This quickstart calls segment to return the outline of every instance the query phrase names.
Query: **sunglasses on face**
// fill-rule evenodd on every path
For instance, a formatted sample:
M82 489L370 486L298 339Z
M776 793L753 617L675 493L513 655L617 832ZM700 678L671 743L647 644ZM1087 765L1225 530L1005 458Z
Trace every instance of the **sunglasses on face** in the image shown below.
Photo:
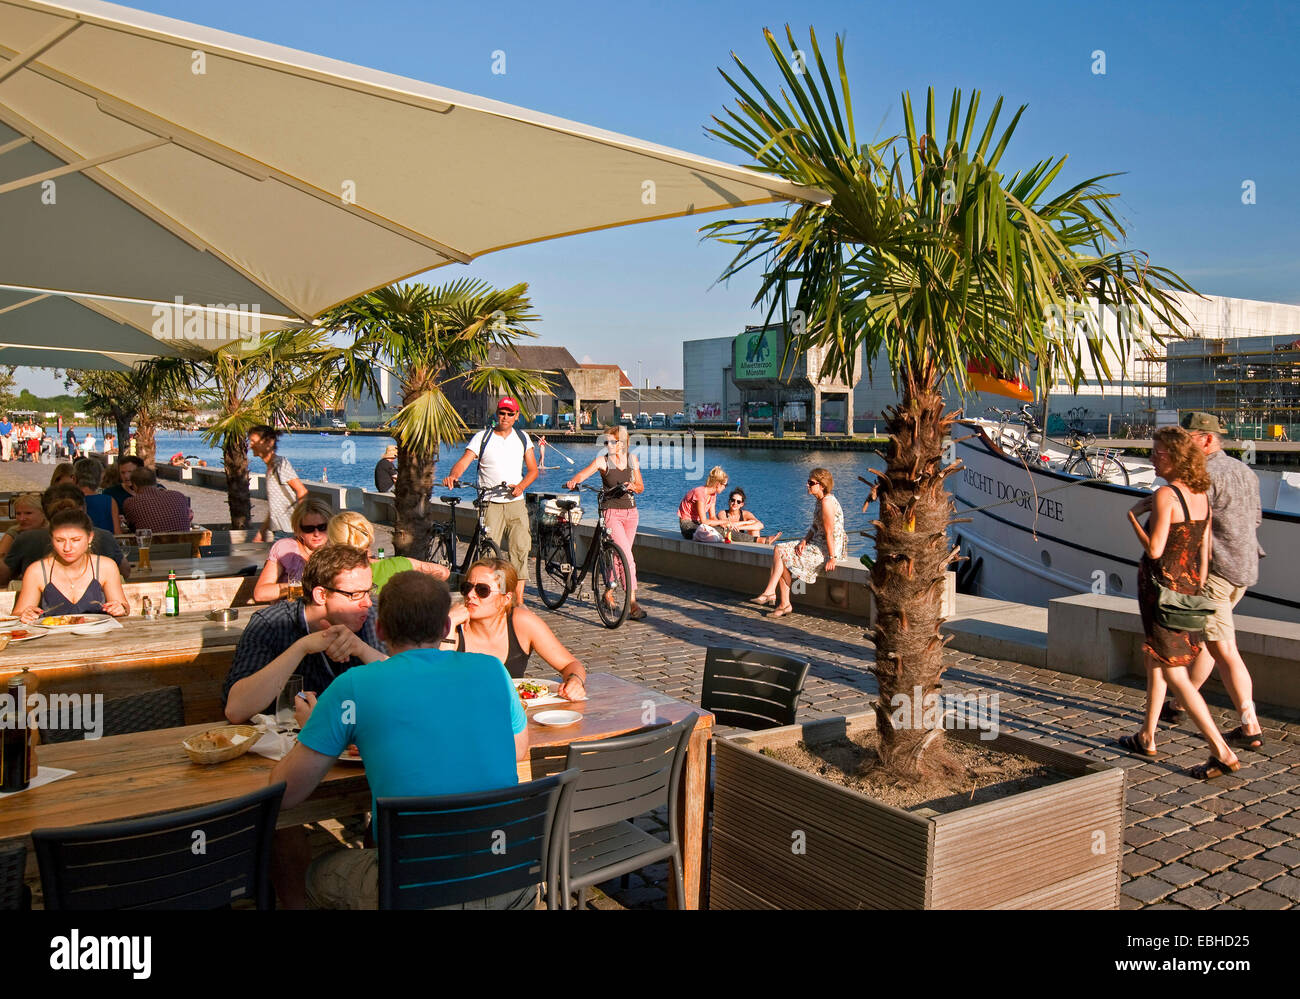
M343 596L355 603L361 602L365 598L370 596L373 600L377 595L377 591L373 588L364 590L352 591L348 591L326 586L326 590Z
M815 480L809 479L806 484L806 485L810 487L818 484Z
M491 584L481 583L477 583L473 584L466 582L461 584L460 589L461 594L466 597L472 592L481 600L486 600L495 592Z
M498 410L496 415L499 417L512 417L518 414L514 412L509 410Z
M744 500L741 498L733 498L729 501L731 505L743 504Z
M320 533L326 532L327 528L326 524L323 523L319 524L300 524L300 531L305 534Z

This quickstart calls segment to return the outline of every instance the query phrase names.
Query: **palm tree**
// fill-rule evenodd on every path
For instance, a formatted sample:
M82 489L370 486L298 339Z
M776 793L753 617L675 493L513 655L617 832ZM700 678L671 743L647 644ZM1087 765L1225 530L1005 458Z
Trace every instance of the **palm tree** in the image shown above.
M438 287L415 284L388 286L337 307L320 318L323 326L354 338L354 349L394 375L400 384L401 408L389 423L398 445L398 475L394 489L395 508L394 545L397 553L423 557L430 540L431 510L429 506L439 446L464 440L468 429L448 399L447 389L456 382L469 391L509 394L522 398L548 389L542 373L489 364L490 352L495 346L509 350L519 338L536 336L523 325L536 320L525 283L499 290L479 280L463 279Z
M205 443L222 449L232 529L247 529L251 514L249 486L248 431L259 424L277 425L286 422L288 414L319 407L341 390L353 391L368 384L369 369L358 363L350 350L330 345L323 328L293 328L260 336L255 341L235 340L215 352L204 364L192 387L200 407L215 412L217 418L202 432Z
M155 434L159 426L180 425L193 411L188 401L188 393L199 371L195 361L179 357L161 357L139 363L128 371L70 370L66 373L68 388L77 391L84 399L84 411L98 419L112 420L116 429L119 453L126 454L132 423L137 427L137 453L149 468L155 467Z
M1054 371L1079 384L1087 356L1104 378L1127 360L1128 343L1113 349L1092 338L1079 345L1061 318L1091 294L1102 303L1174 325L1186 323L1168 289L1193 290L1176 274L1148 263L1144 253L1114 248L1125 236L1101 175L1051 194L1065 157L1044 159L1009 177L998 169L1024 108L998 133L1001 99L980 126L978 92L963 106L960 92L954 93L946 122L938 122L933 91L927 95L923 133L918 130L909 95L902 95L904 136L861 145L854 122L842 40L837 38L838 89L810 30L811 59L805 62L788 27L789 61L770 30L764 34L783 81L778 99L736 58L749 89L723 72L739 101L708 131L753 158L755 168L828 193L829 203L798 205L786 217L720 221L701 230L740 248L722 276L725 280L756 264L764 272L755 301L796 320L789 349L827 348L822 374L851 378L857 346L870 363L882 349L902 399L889 413L887 465L871 492L881 502L873 533L877 555L870 580L877 607L874 672L881 694L876 708L883 763L902 779L948 766L941 731L895 727L890 709L937 693L943 671L940 601L947 567L958 558L946 534L954 508L943 482L961 463L943 464L944 442L958 413L947 411L941 388L949 377L965 392L967 359L989 360L1006 372L1031 373L1041 391Z

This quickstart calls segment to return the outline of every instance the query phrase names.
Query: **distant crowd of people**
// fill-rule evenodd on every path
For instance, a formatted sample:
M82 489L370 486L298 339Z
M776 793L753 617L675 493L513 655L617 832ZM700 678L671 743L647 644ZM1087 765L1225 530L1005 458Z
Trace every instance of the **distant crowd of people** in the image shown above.
M57 433L51 433L50 429L30 420L16 422L8 416L0 417L0 461L38 462L52 464L60 460L99 454L106 457L120 453L115 433L107 432L100 442L91 430L79 440L73 428L68 427L60 440ZM138 449L137 433L132 432L124 453L135 455Z

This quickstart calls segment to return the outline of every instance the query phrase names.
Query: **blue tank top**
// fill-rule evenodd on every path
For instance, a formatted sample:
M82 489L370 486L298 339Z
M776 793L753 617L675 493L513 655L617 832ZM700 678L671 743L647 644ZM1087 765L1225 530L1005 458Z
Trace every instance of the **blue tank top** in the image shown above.
M41 609L60 616L81 613L102 613L105 594L98 577L99 556L91 556L92 580L78 601L71 603L48 577L43 557L40 562L45 583L41 598Z

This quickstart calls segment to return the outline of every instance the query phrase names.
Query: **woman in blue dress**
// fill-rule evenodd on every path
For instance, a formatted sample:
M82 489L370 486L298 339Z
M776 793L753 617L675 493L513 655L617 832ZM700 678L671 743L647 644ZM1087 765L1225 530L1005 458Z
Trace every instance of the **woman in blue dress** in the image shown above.
M51 517L50 528L53 554L30 565L24 574L22 587L13 612L27 625L46 615L62 616L90 613L104 613L117 617L126 615L128 607L118 566L111 559L88 552L94 526L87 515L79 510L62 510Z

